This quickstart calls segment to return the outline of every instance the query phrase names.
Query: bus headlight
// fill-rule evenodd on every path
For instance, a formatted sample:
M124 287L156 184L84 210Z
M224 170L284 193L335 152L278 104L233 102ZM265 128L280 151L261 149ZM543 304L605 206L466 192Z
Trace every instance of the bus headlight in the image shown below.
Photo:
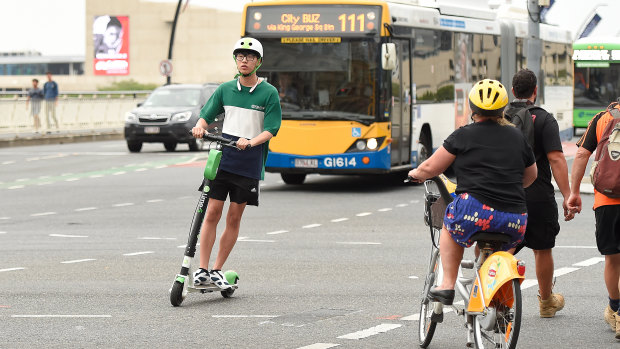
M361 151L365 150L366 146L366 142L364 140L360 139L361 140L357 140L355 144L356 148Z
M376 138L369 138L367 142L367 148L370 150L374 150L378 147L378 143Z

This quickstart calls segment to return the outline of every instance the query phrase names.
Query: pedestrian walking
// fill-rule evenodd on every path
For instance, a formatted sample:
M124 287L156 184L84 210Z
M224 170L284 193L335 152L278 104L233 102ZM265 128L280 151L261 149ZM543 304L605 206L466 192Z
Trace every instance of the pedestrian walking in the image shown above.
M58 84L52 80L52 74L48 70L47 75L48 81L44 84L43 89L44 96L45 100L45 105L46 125L49 133L51 127L50 117L53 121L57 131L59 129L59 125L56 116L56 108L58 100Z
M38 87L39 79L32 79L32 85L33 87L28 90L28 96L26 102L26 109L30 104L30 114L33 118L33 125L35 133L39 133L39 130L41 126L40 119L41 103L44 97L43 90Z
M571 192L568 202L569 209L577 213L581 212L582 204L580 193L580 187L589 159L593 152L597 149L597 161L600 155L606 156L609 148L609 156L615 157L615 161L609 162L598 161L597 166L599 171L607 172L605 178L615 181L616 189L620 183L618 165L620 165L620 151L617 146L620 139L618 131L620 116L620 105L614 101L606 110L599 113L591 120L586 131L577 143L578 149L573 162L571 174ZM604 311L604 319L615 333L615 338L620 339L620 316L619 312L620 294L620 197L619 193L608 193L598 192L596 181L594 181L594 190L595 233L598 251L605 257L604 274L604 280L608 292L609 302ZM601 145L605 146L610 145L610 141L614 144L607 149L597 148ZM616 130L615 134L608 134L614 125ZM606 168L600 167L611 165Z

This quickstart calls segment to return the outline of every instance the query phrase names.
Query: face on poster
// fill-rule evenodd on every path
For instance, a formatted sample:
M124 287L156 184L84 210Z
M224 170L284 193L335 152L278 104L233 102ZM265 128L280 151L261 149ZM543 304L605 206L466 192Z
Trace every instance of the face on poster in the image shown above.
M117 16L103 15L101 16L95 16L93 24L94 52L94 71L95 75L129 75L129 16Z

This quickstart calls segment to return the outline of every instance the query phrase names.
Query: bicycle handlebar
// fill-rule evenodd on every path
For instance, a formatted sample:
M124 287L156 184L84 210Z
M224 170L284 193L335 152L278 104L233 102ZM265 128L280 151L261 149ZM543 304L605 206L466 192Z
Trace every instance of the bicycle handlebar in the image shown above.
M435 176L435 177L430 178L427 180L433 181L437 186L441 196L447 204L451 203L453 201L453 197L450 194L443 179L439 176ZM422 180L409 176L408 177L405 181L406 182L418 182L418 183Z

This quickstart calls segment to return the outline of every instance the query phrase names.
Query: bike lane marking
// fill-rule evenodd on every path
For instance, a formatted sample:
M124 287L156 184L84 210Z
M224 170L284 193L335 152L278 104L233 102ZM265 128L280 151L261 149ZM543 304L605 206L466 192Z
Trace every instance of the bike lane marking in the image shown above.
M402 324L395 324L383 323L383 324L376 326L363 330L347 334L338 337L336 338L343 339L348 339L357 340L365 338L379 334L384 333L397 328L402 327Z
M81 259L79 260L74 260L59 262L62 264L69 264L85 262L90 261L94 261L97 259Z
M81 235L77 235L59 234L49 234L50 237L55 237L72 238L87 238L88 236Z
M22 267L14 267L16 268L12 268L0 269L0 272L5 272L12 271L23 270L26 268Z
M326 349L338 346L341 344L327 343L316 343L314 344L302 347L296 348L299 349Z

